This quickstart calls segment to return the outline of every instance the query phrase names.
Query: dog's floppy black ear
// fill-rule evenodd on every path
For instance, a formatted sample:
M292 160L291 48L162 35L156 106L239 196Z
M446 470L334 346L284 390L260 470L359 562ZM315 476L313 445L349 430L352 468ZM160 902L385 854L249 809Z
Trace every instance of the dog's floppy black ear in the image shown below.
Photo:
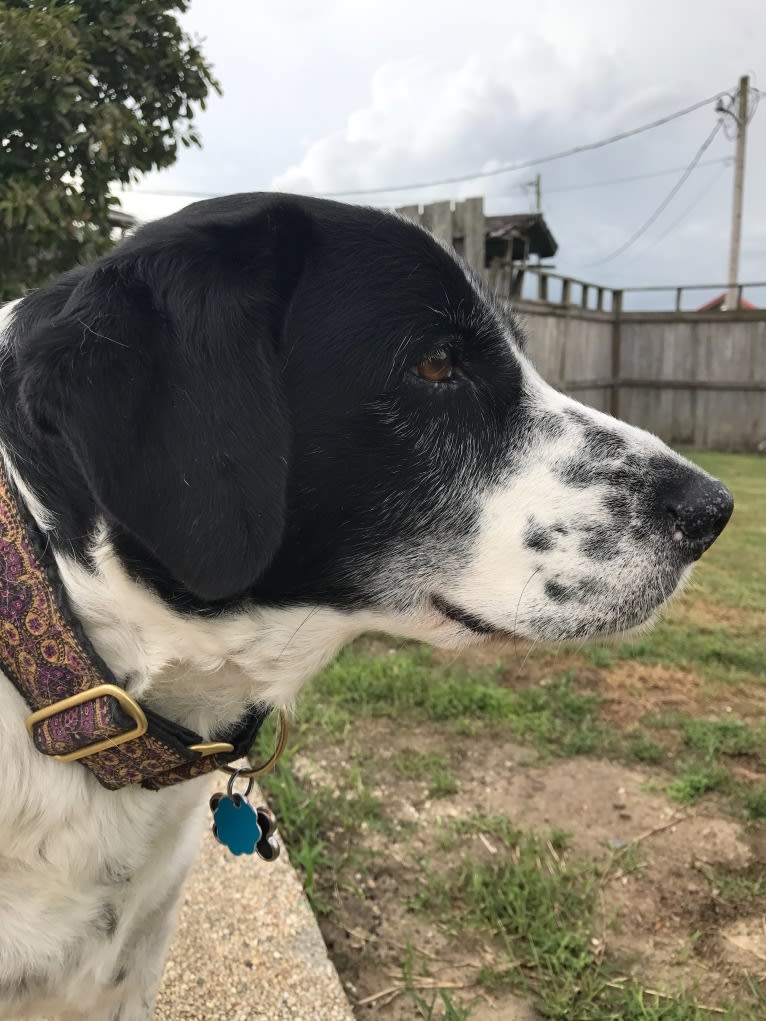
M61 314L26 341L20 354L23 402L31 421L68 445L101 509L136 539L180 583L201 599L215 601L244 592L268 566L280 543L284 528L290 438L288 414L280 373L280 338L284 319L310 243L310 223L300 207L272 205L247 215L196 215L154 223L100 263L78 283Z

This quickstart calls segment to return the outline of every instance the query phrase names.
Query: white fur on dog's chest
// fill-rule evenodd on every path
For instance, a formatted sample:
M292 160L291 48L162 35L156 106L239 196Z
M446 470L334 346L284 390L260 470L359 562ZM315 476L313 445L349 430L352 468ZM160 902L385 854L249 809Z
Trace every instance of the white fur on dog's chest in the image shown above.
M0 744L3 750L3 795L0 800L0 1013L2 1021L71 1009L96 1016L111 999L119 1000L124 975L131 966L130 955L141 952L140 941L152 914L164 910L169 928L180 885L196 853L209 780L205 778L156 793L133 788L114 792L104 790L82 766L48 760L33 747L24 725L26 706L6 678L0 676Z

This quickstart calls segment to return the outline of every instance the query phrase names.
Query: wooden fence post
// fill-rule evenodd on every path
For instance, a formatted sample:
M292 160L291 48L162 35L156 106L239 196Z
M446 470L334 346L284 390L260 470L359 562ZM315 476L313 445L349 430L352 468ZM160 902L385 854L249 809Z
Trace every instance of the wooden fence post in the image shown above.
M621 351L621 318L623 306L623 290L612 290L612 311L613 315L612 334L611 367L611 377L612 383L610 395L611 401L611 415L619 419L620 401Z
M483 197L468 198L459 204L462 219L463 249L463 258L473 270L483 276L485 272L485 225L483 201ZM456 220L459 207L456 207Z
M510 297L513 299L518 299L522 298L523 287L525 276L525 269L523 265L513 274Z
M419 205L415 204L406 206L399 207L395 210L398 214L415 222L420 224L421 218L421 213Z
M452 246L454 235L453 228L453 216L450 200L444 200L424 205L421 224L431 231L436 237Z

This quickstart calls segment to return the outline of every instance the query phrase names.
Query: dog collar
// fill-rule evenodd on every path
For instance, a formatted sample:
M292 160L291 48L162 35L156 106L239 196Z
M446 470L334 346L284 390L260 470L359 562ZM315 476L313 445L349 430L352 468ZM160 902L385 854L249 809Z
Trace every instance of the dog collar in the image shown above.
M221 741L204 741L199 735L142 706L120 686L83 632L72 611L50 549L0 463L0 666L32 710L26 725L37 750L62 762L77 761L89 769L103 786L112 790L135 784L151 789L160 789L221 768L247 754L270 710L260 707L249 711L234 733Z

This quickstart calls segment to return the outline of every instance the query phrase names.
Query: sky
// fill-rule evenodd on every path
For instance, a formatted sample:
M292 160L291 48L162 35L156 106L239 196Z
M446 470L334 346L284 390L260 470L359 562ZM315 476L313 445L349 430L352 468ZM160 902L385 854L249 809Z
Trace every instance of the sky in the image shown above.
M307 193L386 187L476 172L577 146L649 122L718 93L734 90L742 73L766 91L766 4L751 0L641 0L527 0L473 0L457 4L448 0L317 0L193 0L183 25L202 44L224 91L196 119L204 148L183 151L174 167L146 176L122 200L125 209L143 219L164 215L195 199L182 193L218 194L269 189ZM721 129L674 200L643 237L618 258L608 258L653 214L717 123L713 102L692 114L634 138L541 167L543 212L560 248L553 261L557 271L612 286L719 282L726 279L731 215L734 141ZM766 280L766 174L766 101L749 125L740 281ZM526 170L454 185L382 192L348 200L388 206L483 195L490 214L533 209L532 171ZM674 173L618 183L614 180L667 170ZM766 305L766 289L753 298Z

